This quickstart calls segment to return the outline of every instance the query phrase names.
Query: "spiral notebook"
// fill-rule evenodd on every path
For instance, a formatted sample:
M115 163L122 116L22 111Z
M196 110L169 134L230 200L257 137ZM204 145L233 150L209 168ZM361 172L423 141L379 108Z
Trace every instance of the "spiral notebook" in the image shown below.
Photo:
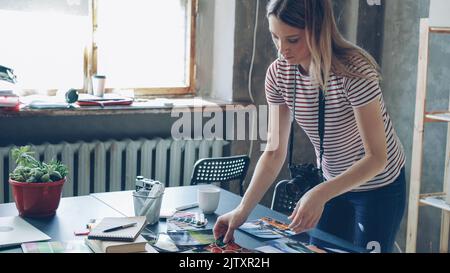
M99 224L94 227L88 235L88 239L100 240L105 241L126 241L131 242L135 241L147 223L145 216L139 216L135 217L107 217L102 219ZM116 227L126 225L133 223L137 223L133 226L109 232L105 232L105 230Z

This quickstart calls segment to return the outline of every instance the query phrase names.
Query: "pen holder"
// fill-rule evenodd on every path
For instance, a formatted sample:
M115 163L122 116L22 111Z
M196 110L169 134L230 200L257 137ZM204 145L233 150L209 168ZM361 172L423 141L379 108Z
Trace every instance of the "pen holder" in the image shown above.
M146 216L147 221L150 226L158 222L159 220L161 208L163 193L155 197L150 197L141 192L135 192L134 190L133 195L134 211L136 216Z

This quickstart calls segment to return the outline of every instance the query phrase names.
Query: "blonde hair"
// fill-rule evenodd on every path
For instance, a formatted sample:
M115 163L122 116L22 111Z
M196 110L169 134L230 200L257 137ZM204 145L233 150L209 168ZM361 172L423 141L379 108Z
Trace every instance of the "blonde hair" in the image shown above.
M361 78L373 81L377 81L381 79L379 71L379 66L372 56L364 50L348 41L341 35L337 27L333 12L332 5L330 0L270 0L267 6L267 17L271 16L275 16L285 23L291 26L306 30L306 42L311 55L310 74L322 88L326 91L331 72L337 75L352 78ZM361 69L361 66L370 67L371 73L366 73L367 69Z

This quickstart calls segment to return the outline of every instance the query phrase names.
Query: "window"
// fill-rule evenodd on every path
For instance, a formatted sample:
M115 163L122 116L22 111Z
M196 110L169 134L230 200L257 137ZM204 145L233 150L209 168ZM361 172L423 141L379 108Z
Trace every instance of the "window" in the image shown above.
M29 0L1 0L0 5L0 21L3 31L3 41L0 45L0 64L12 68L18 77L18 86L23 89L44 90L76 88L81 89L88 89L89 79L92 74L102 74L107 76L106 86L108 90L119 89L133 89L137 95L156 94L183 94L192 93L194 88L194 53L195 14L196 0L44 0L37 1Z
M60 0L40 1L9 0L0 2L0 23L2 30L2 41L0 45L0 64L12 68L17 76L18 88L29 89L41 89L46 90L70 87L82 89L83 85L83 52L89 37L86 31L89 21L89 11L87 1L81 1L72 5Z

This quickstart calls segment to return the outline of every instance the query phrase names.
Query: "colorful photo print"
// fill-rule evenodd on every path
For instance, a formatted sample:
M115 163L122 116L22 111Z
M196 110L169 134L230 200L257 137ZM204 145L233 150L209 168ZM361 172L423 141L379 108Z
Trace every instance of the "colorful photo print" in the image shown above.
M204 229L208 223L206 218L205 218L204 214L200 213L184 212L177 212L171 217L167 219L167 230L195 230Z
M168 235L177 246L195 246L208 245L214 242L215 240L212 229L205 230L168 230L167 233Z
M269 217L263 217L263 218L247 222L242 225L240 229L250 234L259 238L268 239L274 239L286 237L291 236L296 234L288 228L288 224L279 221Z
M260 253L260 251L245 248L234 242L224 243L223 243L222 239L219 239L209 245L201 247L197 247L190 250L184 253Z
M300 241L295 240L290 238L282 238L280 239L272 240L266 242L266 246L260 247L256 249L265 253L323 253L326 252L314 246L306 244Z

